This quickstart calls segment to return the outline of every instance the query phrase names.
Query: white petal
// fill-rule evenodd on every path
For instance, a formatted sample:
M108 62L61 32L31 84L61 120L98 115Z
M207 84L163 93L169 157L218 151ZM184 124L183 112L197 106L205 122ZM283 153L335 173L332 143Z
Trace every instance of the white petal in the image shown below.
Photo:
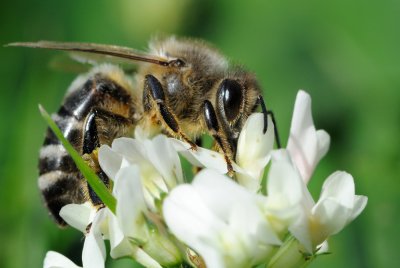
M222 174L227 173L227 165L225 159L223 155L217 152L200 147L197 147L197 150L190 149L190 145L184 142L172 138L174 148L178 151L192 164L196 166L209 168L213 169Z
M268 197L270 198L275 195L283 197L282 201L284 201L288 205L292 205L297 203L301 200L302 194L302 184L301 179L296 171L293 167L290 162L284 161L273 161L270 168L268 175L267 185Z
M83 268L99 268L104 267L105 263L106 256L105 247L100 230L100 226L106 215L105 214L106 210L101 208L97 213L93 221L89 234L87 234L83 248L82 255Z
M135 247L132 255L134 259L145 267L150 268L162 268L162 266L156 261L152 258L144 251L140 248L139 247Z
M122 231L126 236L137 239L141 238L141 227L144 223L143 214L146 208L142 190L142 187L139 170L137 166L131 166L121 169L117 174L114 189L114 194L117 200L116 214Z
M329 251L329 245L326 239L323 243L317 246L317 249L319 249L317 253L317 255L324 254L324 253L328 253Z
M343 206L335 200L326 198L318 202L312 211L313 216L315 224L312 231L313 235L314 245L320 244L330 236L337 233L343 229L347 223L348 219L351 215L351 209Z
M107 145L102 145L99 150L98 155L99 163L102 169L107 175L109 178L114 179L117 172L120 168L122 160L122 156L119 154L115 152Z
M297 191L297 189L301 189L302 204L306 210L311 210L315 203L311 195L306 186L305 182L299 180L300 176L299 172L296 166L294 166L287 150L283 149L278 150L274 150L272 154L272 161L273 165L276 163L280 163L276 170L274 170L272 174L268 174L268 177L271 178L273 183L281 181L288 185L286 186L282 184L280 189L284 189L284 193L290 196L291 203L295 202L299 196L287 191ZM296 180L296 187L301 187L299 188L289 187L289 185L293 183L289 180ZM276 186L271 184L271 188ZM267 190L269 186L267 184Z
M115 259L126 256L131 256L134 251L133 247L129 241L124 235L119 225L119 223L117 217L113 214L111 212L108 216L109 226L109 231L108 229L110 244L110 256Z
M322 190L318 203L328 198L334 200L338 203L347 208L352 209L354 205L355 187L353 177L349 174L345 172L336 171L327 178L323 185Z
M317 162L316 164L321 160L323 156L325 156L329 149L330 143L330 137L328 133L324 130L318 130L316 131L317 139L317 156L316 160Z
M79 230L84 233L86 229L86 228L93 219L94 216L96 211L89 203L86 203L82 204L69 204L61 208L59 215L71 226Z
M261 186L260 183L260 179L253 176L255 174L252 174L241 168L233 163L233 169L234 169L237 181L240 185L244 187L251 192L255 193L259 192Z
M59 253L53 251L49 251L46 255L44 260L44 264L43 267L46 268L80 268L80 267L76 265L66 257Z
M85 268L99 268L104 267L105 257L105 252L104 243L102 239L99 234L95 235L94 233L89 233L86 237L82 254L82 258L83 266ZM103 243L103 246L101 246L101 243Z
M261 244L264 249L261 251L265 251L268 245L281 245L282 243L278 236L271 227L269 222L265 219L265 215L262 214L260 209L254 204L237 203L231 209L230 217L228 222L229 222L231 230L232 230L230 235L238 235L240 239L241 246L252 252L250 256L257 255L258 247Z
M293 114L289 138L287 148L292 158L300 172L304 181L308 182L317 164L326 153L328 149L330 140L329 136L326 132L322 131L317 132L313 122L311 110L311 98L305 91L300 90L297 95Z
M163 207L164 217L167 225L172 233L179 239L192 248L201 255L206 263L207 267L211 267L220 268L227 267L224 263L223 256L225 248L221 248L220 241L222 232L227 229L227 225L216 217L205 205L202 199L191 185L180 185L171 192L164 202Z
M205 169L197 174L192 184L196 192L201 198L205 205L215 214L225 220L227 220L229 216L229 212L228 208L234 204L243 202L247 204L252 197L250 193L229 178L211 169Z
M123 138L118 138L113 141L112 146L112 150L117 153L121 155L125 158L131 163L133 164L137 164L138 162L142 161L146 154L146 153L145 149L143 145L143 141L135 140L136 139L121 137Z
M225 264L223 259L221 255L218 251L211 247L204 246L199 252L201 252L201 255L206 265L206 267L225 268L226 267L234 268L238 268L240 267L235 267L229 266Z
M89 233L86 238L85 241L82 254L83 267L86 268L99 268L104 267L105 257L105 250L104 243L100 235L100 234ZM102 244L103 246L100 245Z
M313 253L314 250L312 242L312 237L308 215L305 213L301 213L295 222L290 225L289 230L292 235L303 245L308 253Z
M153 164L163 177L169 189L171 189L176 186L177 183L183 183L183 177L182 170L179 157L176 151L172 145L170 139L163 135L157 135L154 139L150 141L146 141L145 144L148 160Z
M362 196L356 195L355 197L353 211L352 209L352 213L348 220L348 223L352 221L357 217L358 217L360 213L364 210L367 204L368 199L366 196Z
M181 240L193 246L197 244L198 237L205 236L213 237L216 231L222 228L225 226L222 221L219 221L205 205L202 199L191 185L182 185L177 187L168 195L163 204L163 214L166 222L171 231Z
M273 148L274 140L274 126L270 117L268 117L268 130L264 135L263 131L264 123L264 118L262 113L253 113L247 120L240 134L238 141L236 161L239 166L249 172L256 179L260 179L262 173L270 158L270 154Z
M324 183L320 199L312 210L313 218L317 227L313 229L314 243L320 243L331 235L335 234L342 230L348 222L349 223L353 217L353 209L355 204L355 200L357 200L357 213L362 211L362 207L365 205L363 201L358 201L361 199L355 199L355 190L354 181L351 175L345 172L338 171L329 176Z

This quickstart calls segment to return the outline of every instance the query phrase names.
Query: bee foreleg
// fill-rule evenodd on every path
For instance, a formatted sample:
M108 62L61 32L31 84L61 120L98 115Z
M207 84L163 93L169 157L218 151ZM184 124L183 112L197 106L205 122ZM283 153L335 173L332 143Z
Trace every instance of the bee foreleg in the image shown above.
M271 119L274 125L274 130L275 140L278 148L281 148L281 145L278 130L274 114L271 110L268 111L265 104L263 97L260 94L258 97L258 103L261 107L262 112L264 116L264 127L263 131L264 133L267 131L268 127L268 115L272 116L271 117Z
M145 79L145 83L143 95L144 96L143 100L145 109L149 110L151 106L149 102L150 98L154 100L158 107L160 115L165 123L172 132L179 137L191 145L191 150L196 150L197 146L195 143L193 143L181 129L178 122L177 118L169 108L165 97L164 90L161 84L155 76L151 75L146 75Z
M269 110L271 111L268 111L268 113L271 117L271 119L274 125L274 132L276 144L279 149L281 148L280 137L278 131L278 129L275 118L273 111Z
M224 142L224 140L222 137L217 117L214 109L210 101L206 100L205 99L203 107L204 111L204 116L208 130L209 130L211 135L213 136L215 140L222 150L223 151L226 163L227 163L228 175L232 177L234 173L233 174L233 169L231 161L232 151L232 150L227 142Z

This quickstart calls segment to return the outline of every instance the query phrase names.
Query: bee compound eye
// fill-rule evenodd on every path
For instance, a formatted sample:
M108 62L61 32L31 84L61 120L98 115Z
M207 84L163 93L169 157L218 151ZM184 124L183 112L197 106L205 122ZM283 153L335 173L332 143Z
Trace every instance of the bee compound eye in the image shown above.
M242 86L235 80L230 79L226 79L221 83L219 91L219 95L222 100L225 115L228 121L232 121L236 119L239 114L243 97Z

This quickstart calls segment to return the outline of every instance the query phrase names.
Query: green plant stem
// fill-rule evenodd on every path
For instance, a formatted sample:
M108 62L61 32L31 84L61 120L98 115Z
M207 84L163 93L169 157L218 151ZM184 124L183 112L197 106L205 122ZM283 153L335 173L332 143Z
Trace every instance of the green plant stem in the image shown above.
M315 257L314 255L306 253L305 248L293 237L289 237L274 256L269 263L267 267L270 268L304 268L308 266L312 261Z

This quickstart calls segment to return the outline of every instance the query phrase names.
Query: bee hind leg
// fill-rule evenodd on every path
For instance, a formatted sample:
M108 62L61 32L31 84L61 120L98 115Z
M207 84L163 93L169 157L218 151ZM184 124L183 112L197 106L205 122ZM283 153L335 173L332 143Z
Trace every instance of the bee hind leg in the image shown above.
M130 120L126 118L108 111L98 108L93 108L88 115L85 122L83 140L83 158L97 175L103 182L107 188L111 188L110 180L103 170L101 168L98 161L98 148L107 141L111 141L118 136L125 134L128 132L132 124ZM84 192L86 198L95 206L99 208L103 207L105 205L86 181Z
M190 144L192 150L197 150L197 145L189 139L189 138L182 130L179 125L177 118L168 106L165 96L163 87L156 77L152 75L146 75L145 79L145 83L143 95L143 99L145 110L148 111L151 109L150 98L155 101L158 107L159 112L163 120L168 127L175 135L179 137L183 140Z
M109 189L110 185L109 179L106 175L101 169L99 165L98 160L97 149L99 148L100 144L96 119L98 112L95 108L88 115L86 120L84 129L83 150L83 156L82 156L85 161L98 176ZM94 191L87 181L84 183L84 187L83 191L86 199L90 201L93 205L100 208L100 207L105 206L101 200Z

